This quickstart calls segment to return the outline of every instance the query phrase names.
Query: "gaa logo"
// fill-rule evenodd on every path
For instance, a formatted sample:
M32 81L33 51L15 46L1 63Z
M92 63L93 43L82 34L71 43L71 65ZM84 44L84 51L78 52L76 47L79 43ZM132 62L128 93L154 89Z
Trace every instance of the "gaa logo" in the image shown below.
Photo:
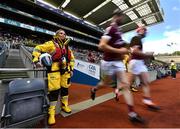
M90 72L94 72L93 73L96 71L96 67L93 65L89 65L89 67L88 67Z

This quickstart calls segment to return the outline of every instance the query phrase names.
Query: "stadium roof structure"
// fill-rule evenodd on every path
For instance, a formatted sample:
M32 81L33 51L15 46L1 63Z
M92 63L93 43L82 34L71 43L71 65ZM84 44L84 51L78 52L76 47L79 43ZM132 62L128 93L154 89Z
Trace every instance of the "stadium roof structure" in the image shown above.
M139 26L150 26L164 21L164 13L162 8L161 8L159 0L34 0L35 2L36 1L50 4L52 7L57 8L61 10L65 13L74 17L78 19L84 20L86 23L99 28L102 29L106 28L111 20L112 13L115 9L120 8L118 9L122 10L125 15L125 17L123 23L121 27L123 32L128 32L135 29ZM28 1L34 1L32 0L31 0Z

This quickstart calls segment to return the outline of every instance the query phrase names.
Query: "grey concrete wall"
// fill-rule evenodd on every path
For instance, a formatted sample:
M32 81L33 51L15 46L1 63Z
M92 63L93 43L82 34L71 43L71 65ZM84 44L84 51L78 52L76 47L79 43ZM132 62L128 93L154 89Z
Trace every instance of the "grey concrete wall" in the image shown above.
M180 56L156 56L155 59L158 60L168 63L170 63L171 60L173 60L177 63L180 63Z

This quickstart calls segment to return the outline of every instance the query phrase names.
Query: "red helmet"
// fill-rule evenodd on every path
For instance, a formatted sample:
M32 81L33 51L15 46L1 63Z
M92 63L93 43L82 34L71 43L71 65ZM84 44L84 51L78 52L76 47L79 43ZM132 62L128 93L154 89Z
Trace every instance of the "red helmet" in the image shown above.
M144 30L147 31L147 28L144 26L139 26L136 30L137 34L138 32L139 34L140 30Z

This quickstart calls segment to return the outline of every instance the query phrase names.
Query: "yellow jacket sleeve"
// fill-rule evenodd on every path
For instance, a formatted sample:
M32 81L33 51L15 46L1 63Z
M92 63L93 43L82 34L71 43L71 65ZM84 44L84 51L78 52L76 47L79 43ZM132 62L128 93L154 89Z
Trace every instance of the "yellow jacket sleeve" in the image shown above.
M32 61L34 62L38 62L39 58L39 55L40 57L41 53L45 53L46 52L50 54L51 54L55 51L55 47L53 42L52 41L48 41L48 42L43 43L45 44L37 45L34 49L32 54L33 58Z
M176 69L176 64L175 63L171 63L170 65L170 69L175 69L176 71L177 67Z
M71 71L74 70L75 60L75 58L72 50L69 48L70 53L71 53L70 66Z

